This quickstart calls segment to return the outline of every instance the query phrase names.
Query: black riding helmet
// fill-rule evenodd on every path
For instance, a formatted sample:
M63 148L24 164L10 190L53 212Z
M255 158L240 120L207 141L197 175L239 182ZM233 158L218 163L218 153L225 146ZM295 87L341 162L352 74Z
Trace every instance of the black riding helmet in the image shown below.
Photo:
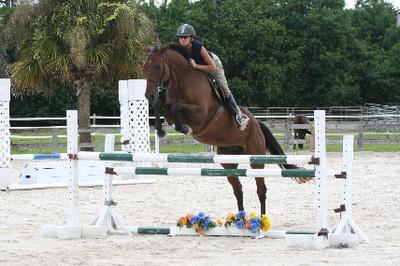
M178 30L177 28L176 36L179 37L193 36L193 38L196 34L194 27L188 24L184 24L180 26L179 26Z

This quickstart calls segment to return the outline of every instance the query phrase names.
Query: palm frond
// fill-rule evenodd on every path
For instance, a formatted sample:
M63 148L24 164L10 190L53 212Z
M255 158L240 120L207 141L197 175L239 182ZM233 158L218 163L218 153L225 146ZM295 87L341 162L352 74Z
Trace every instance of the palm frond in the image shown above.
M107 69L111 60L111 45L108 43L101 43L90 47L86 49L86 57L89 64L95 66L99 71L100 72Z
M32 57L28 57L22 59L15 63L11 67L11 76L15 83L17 90L24 91L34 91L39 89L44 80L44 76L42 70L38 61Z

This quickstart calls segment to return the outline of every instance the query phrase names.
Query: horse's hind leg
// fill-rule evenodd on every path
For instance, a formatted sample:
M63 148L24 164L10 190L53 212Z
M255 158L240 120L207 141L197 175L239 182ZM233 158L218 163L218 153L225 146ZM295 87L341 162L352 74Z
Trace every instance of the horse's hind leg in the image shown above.
M266 197L267 189L265 185L265 181L263 177L256 177L255 180L256 180L257 194L259 199L261 210L261 215L265 214L266 212ZM260 167L259 165L253 166L252 164L252 168L256 169L260 169L264 168L264 166Z
M227 178L233 189L233 191L237 201L237 206L239 211L240 211L244 210L243 199L243 193L242 186L238 177L236 176L228 176ZM217 149L217 153L220 154L241 154L243 150L239 147L228 148L224 148L218 147ZM222 164L223 168L226 169L234 169L238 167L238 164Z
M233 189L233 191L237 201L237 206L239 211L240 211L244 210L243 199L243 195L242 186L237 176L228 176L227 178ZM235 167L226 167L223 165L224 168L227 169L237 168L237 166Z

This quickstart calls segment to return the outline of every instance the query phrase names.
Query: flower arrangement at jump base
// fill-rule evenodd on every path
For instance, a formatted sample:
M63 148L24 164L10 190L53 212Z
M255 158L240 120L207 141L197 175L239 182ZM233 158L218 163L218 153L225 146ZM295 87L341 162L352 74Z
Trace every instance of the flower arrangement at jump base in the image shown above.
M179 218L177 225L179 227L193 228L199 235L204 235L207 230L217 227L222 227L228 228L233 227L244 230L248 230L252 233L256 233L260 230L263 231L267 231L271 228L271 224L268 216L264 214L260 217L257 216L255 212L252 212L247 216L245 211L240 211L236 213L231 212L224 218L219 218L215 221L203 212L200 212L196 215L189 213Z

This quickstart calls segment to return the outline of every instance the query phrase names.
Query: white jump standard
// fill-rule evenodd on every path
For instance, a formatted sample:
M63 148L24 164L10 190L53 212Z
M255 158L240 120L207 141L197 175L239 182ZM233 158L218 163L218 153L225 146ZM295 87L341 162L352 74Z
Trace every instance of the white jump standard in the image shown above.
M9 118L10 86L10 79L0 79L0 190L4 190L11 182L11 172L10 168L11 164L10 151L10 125Z

